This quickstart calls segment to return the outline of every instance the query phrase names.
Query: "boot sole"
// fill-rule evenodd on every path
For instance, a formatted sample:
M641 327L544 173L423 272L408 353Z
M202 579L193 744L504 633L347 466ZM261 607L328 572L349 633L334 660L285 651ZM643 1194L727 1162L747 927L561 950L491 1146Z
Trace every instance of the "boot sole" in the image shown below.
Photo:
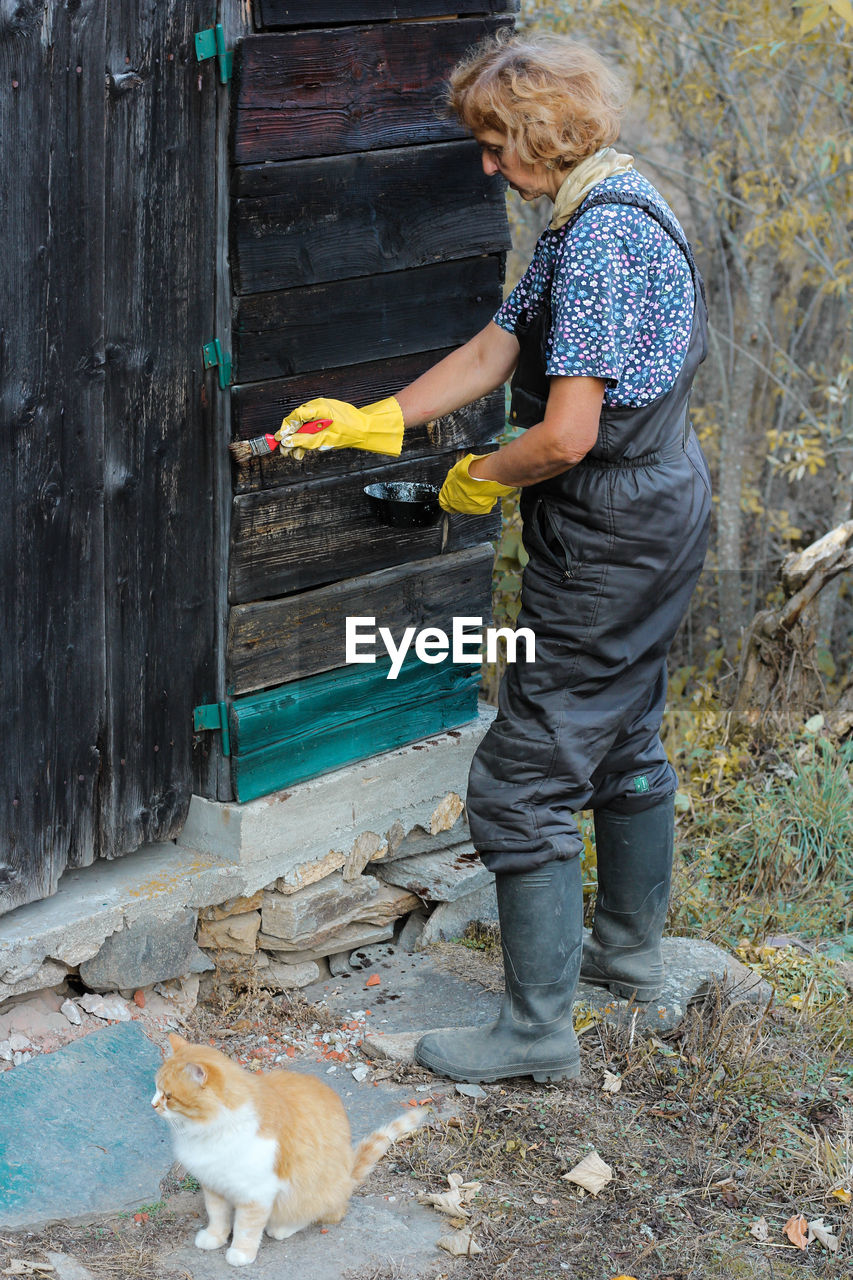
M605 977L597 977L587 974L581 971L579 982L608 989L611 993L619 998L638 1003L647 1003L660 998L663 990L662 986L644 988L622 982L618 980Z
M531 1076L536 1083L545 1083L576 1079L581 1075L580 1060L563 1065L545 1066L538 1067L532 1064L522 1064L504 1069L464 1072L428 1059L428 1055L420 1056L416 1055L415 1061L433 1073L456 1082L465 1083L493 1083L501 1080Z

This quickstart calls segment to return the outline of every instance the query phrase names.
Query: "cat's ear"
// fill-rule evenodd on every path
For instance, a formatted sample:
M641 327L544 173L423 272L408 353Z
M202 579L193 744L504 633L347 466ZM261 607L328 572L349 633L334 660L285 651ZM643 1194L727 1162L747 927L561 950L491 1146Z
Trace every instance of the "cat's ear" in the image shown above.
M188 1043L181 1037L174 1033L170 1033L167 1038L173 1054L177 1052L181 1048L185 1047Z
M184 1067L185 1074L196 1084L200 1086L204 1085L207 1079L207 1072L204 1066L196 1062L187 1062Z

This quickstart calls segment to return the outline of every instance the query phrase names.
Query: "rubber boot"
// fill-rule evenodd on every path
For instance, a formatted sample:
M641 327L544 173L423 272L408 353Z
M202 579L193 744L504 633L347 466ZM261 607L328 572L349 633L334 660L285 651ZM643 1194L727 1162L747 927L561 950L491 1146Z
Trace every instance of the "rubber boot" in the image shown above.
M674 831L674 809L672 797L652 808L631 814L599 809L594 816L598 879L598 889L592 934L584 939L580 981L608 987L614 995L644 1003L659 997L663 988L664 974L660 945L667 913L672 871Z
M582 880L578 858L553 862L529 872L495 875L506 987L497 1023L484 1027L427 1033L417 1044L414 1057L423 1067L453 1080L477 1083L530 1075L539 1082L576 1078L580 1073L579 1049L571 1014L579 970L582 938Z

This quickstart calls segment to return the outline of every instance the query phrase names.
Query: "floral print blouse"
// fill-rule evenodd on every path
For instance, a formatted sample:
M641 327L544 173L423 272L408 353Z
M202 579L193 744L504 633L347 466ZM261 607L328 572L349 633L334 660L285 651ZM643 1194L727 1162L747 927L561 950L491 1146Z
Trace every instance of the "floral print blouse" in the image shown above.
M671 388L682 366L689 342L694 304L694 287L687 259L672 237L649 214L631 205L596 205L584 215L583 204L571 220L558 231L546 229L539 238L528 270L494 317L499 326L513 333L519 318L536 311L545 290L551 288L552 328L548 344L546 370L549 375L590 376L606 380L605 404L633 407L647 404ZM661 208L674 222L674 215L655 188L635 170L605 179L593 191L616 190L634 192Z

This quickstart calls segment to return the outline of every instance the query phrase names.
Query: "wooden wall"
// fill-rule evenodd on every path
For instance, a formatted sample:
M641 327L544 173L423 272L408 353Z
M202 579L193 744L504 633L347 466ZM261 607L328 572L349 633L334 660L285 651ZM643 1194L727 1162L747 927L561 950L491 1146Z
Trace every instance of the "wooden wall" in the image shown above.
M488 322L500 302L508 236L502 183L484 178L476 145L439 105L449 69L485 34L511 21L512 1L466 0L447 17L443 0L290 3L256 0L256 21L263 29L238 47L233 107L230 247L234 294L232 422L236 439L276 430L288 409L320 393L363 405L396 391ZM428 529L400 531L376 523L361 492L366 483L388 477L440 483L453 462L472 447L487 447L504 425L502 391L467 409L406 433L400 460L349 450L294 460L278 456L235 469L229 588L228 690L235 697L311 676L343 665L343 620L348 612L363 613L366 600L382 625L443 625L455 614L488 613L491 546L500 518L458 516Z

